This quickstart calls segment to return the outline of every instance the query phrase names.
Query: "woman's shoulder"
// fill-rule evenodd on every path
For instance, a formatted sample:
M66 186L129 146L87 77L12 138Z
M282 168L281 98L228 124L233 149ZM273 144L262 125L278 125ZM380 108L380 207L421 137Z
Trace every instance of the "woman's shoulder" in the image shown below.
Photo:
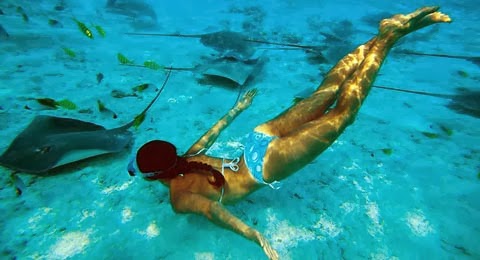
M216 197L219 192L221 192L221 188L216 188L209 182L212 182L214 178L210 175L204 173L198 172L192 172L188 174L182 174L178 176L171 180L170 187L171 192L187 192L199 194L203 195L207 197Z

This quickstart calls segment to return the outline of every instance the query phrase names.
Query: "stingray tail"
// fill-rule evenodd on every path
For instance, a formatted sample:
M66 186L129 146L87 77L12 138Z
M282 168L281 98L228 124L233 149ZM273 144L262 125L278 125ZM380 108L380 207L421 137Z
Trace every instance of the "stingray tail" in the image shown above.
M394 91L406 93L421 95L428 96L436 97L440 98L451 99L455 97L453 95L436 93L425 92L421 91L417 91L405 89L396 88L383 86L379 86L375 85L374 88L376 88Z
M412 51L407 49L406 49L399 50L400 53L412 55L423 56L439 57L443 58L460 59L466 60L473 63L478 66L480 66L480 57L471 56L453 55L445 54L427 53L423 53Z
M127 32L126 35L143 36L155 36L166 37L170 37L189 38L201 38L202 35L200 34L184 34L174 33L170 34L166 33L135 33Z
M148 111L152 106L158 98L163 91L170 77L172 69L166 68L168 70L166 76L166 77L161 87L158 91L156 95L153 99L141 113L137 115L134 119L125 125L119 128L122 129L127 129L133 126L137 128L138 128L141 123L143 122Z

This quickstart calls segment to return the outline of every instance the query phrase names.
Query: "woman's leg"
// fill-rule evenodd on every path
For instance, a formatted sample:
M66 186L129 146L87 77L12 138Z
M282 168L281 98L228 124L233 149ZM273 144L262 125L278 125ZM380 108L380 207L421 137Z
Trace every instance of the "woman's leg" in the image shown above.
M304 99L288 109L273 119L256 127L254 131L273 136L282 137L287 135L291 132L297 130L299 126L318 118L323 115L328 108L333 104L337 97L342 82L349 78L357 68L368 52L373 41L370 41L365 44L360 46L351 53L342 58L327 74L322 82L317 89L311 96Z
M335 107L320 117L301 124L297 124L298 120L292 118L290 122L282 119L283 114L276 120L290 130L286 135L281 135L270 143L264 159L263 172L263 179L268 182L284 179L310 162L334 142L347 126L352 123L360 107L368 93L383 62L389 50L398 39L411 32L432 24L451 21L449 17L437 11L438 7L427 7L418 10L408 15L396 15L390 19L386 19L381 22L378 35L366 44L359 47L356 52L360 49L365 49L364 55L352 55L359 60L351 62L354 68L353 72L344 66L339 66L340 71L335 74L338 75L345 71L350 75L344 77L332 78L329 86L340 86L340 89ZM268 128L269 122L255 130L267 130L263 133L270 134L272 130ZM322 91L323 85L319 89L315 94ZM307 114L316 114L311 111ZM296 111L294 107L291 111ZM331 71L332 75L336 73Z

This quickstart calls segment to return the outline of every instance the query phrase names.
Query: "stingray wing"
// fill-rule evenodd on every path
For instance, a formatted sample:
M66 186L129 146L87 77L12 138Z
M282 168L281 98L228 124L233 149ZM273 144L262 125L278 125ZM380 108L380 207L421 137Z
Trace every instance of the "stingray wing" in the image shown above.
M231 60L227 59L218 59L213 61L198 70L204 75L210 76L214 76L228 79L240 85L244 85L251 78L256 76L262 68L266 60L265 56L260 56L260 58L242 62L242 61Z
M26 129L21 132L13 141L8 148L0 157L0 164L9 168L30 173L42 173L56 167L102 154L108 153L117 152L125 148L130 142L132 138L132 134L125 129L121 128L107 130L103 127L95 124L74 119L46 116L37 116Z

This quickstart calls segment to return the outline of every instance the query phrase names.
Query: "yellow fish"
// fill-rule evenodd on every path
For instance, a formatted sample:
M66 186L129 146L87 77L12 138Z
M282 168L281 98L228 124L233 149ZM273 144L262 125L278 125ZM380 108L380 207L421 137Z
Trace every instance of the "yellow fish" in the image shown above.
M106 35L106 33L102 27L98 25L93 25L101 37L104 38Z
M132 88L133 91L141 92L149 87L150 84L146 83L142 84Z
M135 63L127 58L127 57L120 53L118 53L117 56L117 58L120 63L120 64L124 65L128 64L132 64Z
M92 39L94 38L92 33L91 31L85 24L74 18L73 19L77 24L77 25L82 33L88 37L88 38Z
M75 52L72 50L66 47L64 47L62 48L65 53L66 54L70 57L73 58L77 57L76 56Z
M136 129L140 128L139 127L145 119L145 114L142 113L142 114L137 115L134 120L133 127Z
M153 61L145 61L143 65L144 65L144 67L154 70L156 70L163 69L164 67L160 65Z

